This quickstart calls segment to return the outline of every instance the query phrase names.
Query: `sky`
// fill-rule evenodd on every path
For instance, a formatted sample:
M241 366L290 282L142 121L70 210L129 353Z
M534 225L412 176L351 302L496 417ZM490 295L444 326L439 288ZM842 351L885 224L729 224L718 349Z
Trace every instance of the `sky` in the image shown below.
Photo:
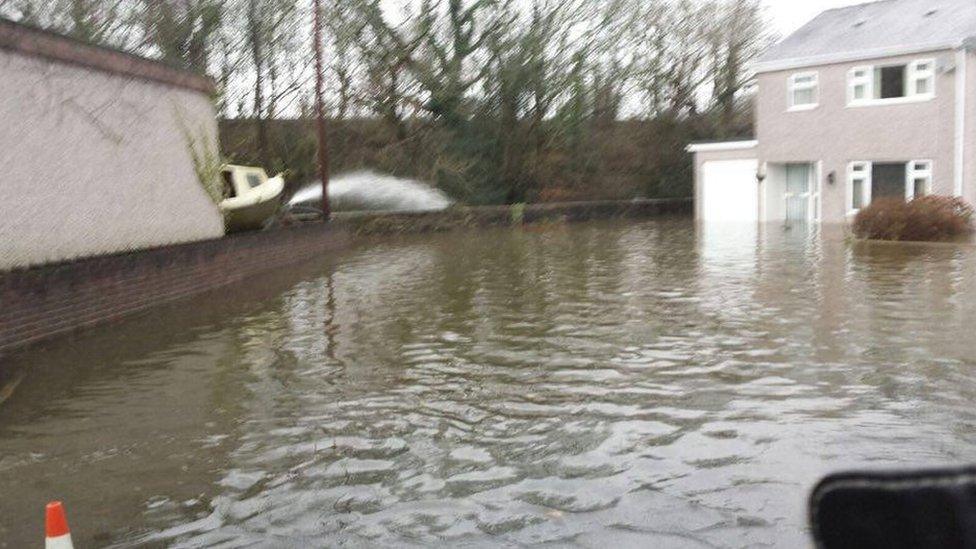
M763 0L766 6L773 25L780 35L785 36L796 30L821 12L828 9L864 3L869 0Z
M766 7L773 26L778 33L784 37L796 30L824 10L867 2L871 0L762 0ZM395 13L398 6L410 0L383 0L384 7L389 14Z

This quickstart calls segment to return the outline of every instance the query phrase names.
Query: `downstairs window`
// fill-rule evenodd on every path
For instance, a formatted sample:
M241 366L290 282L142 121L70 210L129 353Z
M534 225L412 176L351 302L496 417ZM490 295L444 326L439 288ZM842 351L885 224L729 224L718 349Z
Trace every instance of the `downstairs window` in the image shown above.
M932 183L932 162L927 160L917 160L906 162L880 162L876 163L861 161L851 163L848 168L847 208L850 213L854 213L879 198L900 198L908 200L930 194Z

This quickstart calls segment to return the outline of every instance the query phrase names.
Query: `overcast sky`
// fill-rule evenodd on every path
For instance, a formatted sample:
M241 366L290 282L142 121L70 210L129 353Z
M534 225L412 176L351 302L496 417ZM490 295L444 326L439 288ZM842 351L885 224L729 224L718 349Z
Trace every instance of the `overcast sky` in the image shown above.
M797 29L821 12L833 8L864 3L868 0L764 0L773 23L779 33L784 37Z
M797 29L821 12L828 9L863 3L871 0L762 0L766 6L773 25L778 33L784 37ZM385 10L391 16L399 11L404 4L411 4L411 0L382 0ZM527 6L531 0L523 0Z

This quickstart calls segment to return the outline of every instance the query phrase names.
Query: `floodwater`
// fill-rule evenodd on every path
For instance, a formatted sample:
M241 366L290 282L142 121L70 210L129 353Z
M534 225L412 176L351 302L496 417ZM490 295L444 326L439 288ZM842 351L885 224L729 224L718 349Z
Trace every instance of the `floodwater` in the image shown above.
M64 499L78 546L454 546L707 547L806 546L805 497L820 476L839 469L965 464L976 454L976 247L865 245L800 229L693 226L690 222L662 220L463 232L370 242L331 258L158 310L150 314L5 358L0 376L0 547L39 546L44 502Z

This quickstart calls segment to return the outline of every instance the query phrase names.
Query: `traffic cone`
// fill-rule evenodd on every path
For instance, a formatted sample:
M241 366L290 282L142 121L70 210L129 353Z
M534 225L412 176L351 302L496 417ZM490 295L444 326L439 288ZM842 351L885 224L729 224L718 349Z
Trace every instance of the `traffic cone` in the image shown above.
M46 509L46 532L45 549L73 549L73 545L63 505L60 501L55 501L47 504Z

